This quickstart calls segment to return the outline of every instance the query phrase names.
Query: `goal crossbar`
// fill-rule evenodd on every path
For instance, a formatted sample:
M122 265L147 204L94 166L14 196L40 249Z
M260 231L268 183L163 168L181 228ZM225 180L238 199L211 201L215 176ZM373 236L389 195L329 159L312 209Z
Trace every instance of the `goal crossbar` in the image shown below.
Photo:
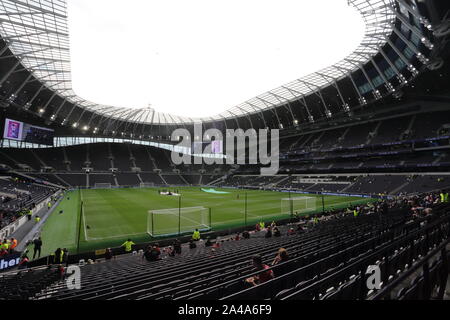
M108 189L112 188L112 184L110 183L95 183L94 186L94 188L103 189Z
M155 237L179 235L185 233L192 232L196 229L203 231L207 231L211 229L210 222L210 209L205 207L197 206L199 207L188 207L164 209L150 210L148 212L147 227L147 232L150 236Z
M291 214L289 215L304 213L308 212L312 212L316 210L316 203L317 197L293 197L289 198L281 198L281 213L284 214Z

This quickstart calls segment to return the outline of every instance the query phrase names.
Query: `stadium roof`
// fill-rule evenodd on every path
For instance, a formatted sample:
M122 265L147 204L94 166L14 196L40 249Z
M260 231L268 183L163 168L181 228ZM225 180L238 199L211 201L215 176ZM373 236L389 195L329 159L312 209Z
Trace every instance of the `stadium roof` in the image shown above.
M203 118L195 118L181 117L173 114L157 112L151 108L131 109L97 104L77 96L72 89L70 63L70 52L66 0L1 0L0 5L0 34L7 43L12 52L18 57L23 65L38 79L64 99L76 105L109 118L115 118L130 122L146 124L183 124L198 121L211 121L234 118L240 116L257 113L267 109L279 106L317 92L335 83L368 62L379 52L379 48L385 45L389 36L393 33L393 28L396 17L394 0L349 0L348 4L354 7L361 15L366 25L365 36L361 43L349 56L333 65L264 93L231 108L213 117Z

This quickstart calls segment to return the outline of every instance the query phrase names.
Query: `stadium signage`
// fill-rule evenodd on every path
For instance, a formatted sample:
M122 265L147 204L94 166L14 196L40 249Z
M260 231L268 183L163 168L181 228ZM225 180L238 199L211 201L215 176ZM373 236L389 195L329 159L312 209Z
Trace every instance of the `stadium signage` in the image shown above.
M0 261L0 271L3 271L14 267L19 265L20 261L20 254L14 254L3 257Z
M279 129L261 129L257 132L254 128L246 131L242 129L227 129L225 133L226 140L221 131L217 129L209 129L203 133L203 125L200 123L194 123L194 139L192 139L191 133L187 129L181 128L174 130L171 136L171 141L175 142L179 142L178 149L191 150L191 154L181 154L175 150L171 154L172 162L176 165L180 165L184 164L188 165L192 165L192 156L194 156L194 164L219 165L224 164L224 157L227 165L235 165L258 164L270 167L263 167L259 170L261 175L274 175L278 173L279 169ZM223 141L226 141L226 151L222 150ZM207 142L206 147L203 148L205 142ZM270 153L268 145L270 141ZM192 140L196 143L191 144Z

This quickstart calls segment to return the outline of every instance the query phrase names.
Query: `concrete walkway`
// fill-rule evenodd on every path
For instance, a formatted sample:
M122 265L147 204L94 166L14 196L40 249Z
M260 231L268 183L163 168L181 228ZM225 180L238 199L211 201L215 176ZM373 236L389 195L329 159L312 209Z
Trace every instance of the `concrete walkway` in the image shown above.
M50 215L57 207L60 201L59 200L49 209L45 206L34 215L30 221L28 221L12 234L11 237L17 239L19 243L17 247L17 251L23 251L26 247L27 241L32 240L39 235L43 225ZM41 219L39 223L35 223L35 216L38 215Z

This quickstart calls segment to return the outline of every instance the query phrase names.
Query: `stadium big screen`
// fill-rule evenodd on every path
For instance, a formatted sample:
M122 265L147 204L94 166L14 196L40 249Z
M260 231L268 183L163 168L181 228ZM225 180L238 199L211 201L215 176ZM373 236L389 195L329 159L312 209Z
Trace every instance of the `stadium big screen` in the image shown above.
M54 130L46 128L35 126L30 124L15 120L9 119L5 119L4 133L3 138L6 139L46 145L53 145Z

